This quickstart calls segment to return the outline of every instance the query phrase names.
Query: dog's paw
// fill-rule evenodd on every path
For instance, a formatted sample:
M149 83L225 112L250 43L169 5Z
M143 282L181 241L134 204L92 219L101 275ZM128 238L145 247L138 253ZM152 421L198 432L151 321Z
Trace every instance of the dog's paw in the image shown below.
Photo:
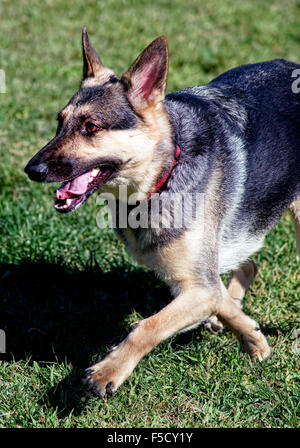
M86 375L84 379L83 378L83 383L86 387L88 391L102 398L107 394L111 394L115 392L117 388L114 382L110 378L109 372L105 372L105 367L102 372L100 362L92 367L86 369Z
M130 356L124 357L124 350L119 346L109 352L104 359L86 370L86 375L83 381L83 383L89 391L102 398L106 395L112 395L120 386L130 375L135 366L135 364L130 360Z
M259 326L257 324L254 330L251 334L247 334L247 336L243 335L243 340L245 349L253 360L263 361L271 356L271 350L265 337L260 330Z
M215 315L212 316L204 321L203 324L204 328L212 333L216 335L222 333L222 332L224 328L223 324L221 323Z

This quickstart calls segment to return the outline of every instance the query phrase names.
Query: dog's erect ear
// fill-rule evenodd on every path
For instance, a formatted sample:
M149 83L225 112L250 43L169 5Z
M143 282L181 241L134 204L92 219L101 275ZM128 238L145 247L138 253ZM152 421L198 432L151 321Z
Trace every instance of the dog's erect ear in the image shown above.
M82 42L83 64L83 79L90 77L95 77L104 67L100 58L95 50L92 45L89 38L86 27L84 27L82 31Z
M163 100L165 95L166 82L168 67L168 51L167 42L164 37L158 37L142 52L129 69L121 78L126 90L129 101L136 109L142 109L150 105L154 105Z

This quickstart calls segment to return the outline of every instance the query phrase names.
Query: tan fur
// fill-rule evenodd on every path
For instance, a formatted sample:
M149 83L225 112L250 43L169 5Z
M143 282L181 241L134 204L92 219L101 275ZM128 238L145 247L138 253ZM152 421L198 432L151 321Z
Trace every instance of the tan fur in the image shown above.
M62 145L57 146L55 150L55 156L53 153L53 151L49 151L45 153L45 161L52 161L54 156L56 157L54 158L61 157L67 156L68 158L72 156L70 155L75 152L76 145L74 143L74 139L70 137L65 137Z
M142 252L133 232L128 226L124 231L124 232L128 249L135 260L139 263L145 265L149 268L154 270L159 273L172 288L179 284L185 284L187 285L197 281L197 275L196 271L197 265L197 260L201 247L200 238L198 238L199 246L195 240L194 242L194 250L189 250L191 247L191 241L190 237L195 228L185 232L178 238L173 240L170 244L164 246L158 250L152 251ZM195 248L197 245L199 249L196 253ZM181 256L177 257L179 253Z
M107 82L113 76L115 76L113 71L105 66L101 66L101 68L97 71L96 76L87 78L82 82L81 86L82 88L98 86L103 84Z
M126 164L123 168L118 177L113 180L112 185L122 185L132 186L134 192L139 193L136 199L140 200L144 199L154 189L163 167L168 159L172 164L174 149L171 139L171 131L170 124L162 104L158 106L150 107L143 113L144 123L140 123L139 128L127 131L109 131L105 133L101 139L100 150L103 147L101 154L109 156L121 156ZM163 139L166 146L166 151L162 154L157 155L157 148L159 144ZM131 189L128 193L131 194ZM108 183L107 186L112 184Z
M236 300L237 304L241 306L241 302L257 273L258 272L256 264L251 260L249 260L242 264L238 270L234 271L231 279L228 285L228 291L232 298Z
M62 118L62 119L67 120L71 117L74 110L74 106L70 104L63 108L60 114Z
M239 269L234 271L231 279L228 285L227 289L229 294L236 304L241 308L242 306L242 301L247 291L258 272L257 267L253 260L249 260L241 265ZM205 328L214 334L217 334L223 331L223 325L216 316L211 316L204 324Z
M253 359L257 358L260 362L270 356L271 352L265 337L261 332L257 323L242 312L241 308L233 301L225 286L222 283L222 300L219 308L218 317L223 323L226 326L232 330L238 337L242 336L246 351L248 352Z
M300 256L300 197L292 203L290 207L290 209L294 218L295 222L296 235L296 239L297 249Z

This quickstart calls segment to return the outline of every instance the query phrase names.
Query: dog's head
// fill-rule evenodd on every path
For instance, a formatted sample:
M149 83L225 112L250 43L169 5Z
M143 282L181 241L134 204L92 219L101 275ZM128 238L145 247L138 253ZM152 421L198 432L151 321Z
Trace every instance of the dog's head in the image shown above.
M56 193L55 207L58 211L67 212L79 207L93 192L104 186L114 188L120 184L127 185L129 191L147 195L155 183L164 164L171 153L172 140L170 123L162 103L165 94L168 60L167 42L163 36L153 41L140 55L125 74L119 80L112 71L104 66L90 41L85 27L82 36L83 60L83 79L80 88L58 115L58 125L55 137L28 162L25 171L31 179L40 182L64 182Z

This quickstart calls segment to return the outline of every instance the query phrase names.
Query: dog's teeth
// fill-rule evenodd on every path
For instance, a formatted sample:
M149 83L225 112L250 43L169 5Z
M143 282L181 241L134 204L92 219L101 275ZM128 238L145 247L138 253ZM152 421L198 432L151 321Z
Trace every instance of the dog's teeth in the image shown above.
M71 199L67 199L66 202L66 206L72 205L71 204L72 200Z
M96 168L94 168L91 172L91 176L95 177L99 172L100 170Z
M96 168L94 168L91 172L89 177L88 182L91 183L97 175L98 174L100 170Z

